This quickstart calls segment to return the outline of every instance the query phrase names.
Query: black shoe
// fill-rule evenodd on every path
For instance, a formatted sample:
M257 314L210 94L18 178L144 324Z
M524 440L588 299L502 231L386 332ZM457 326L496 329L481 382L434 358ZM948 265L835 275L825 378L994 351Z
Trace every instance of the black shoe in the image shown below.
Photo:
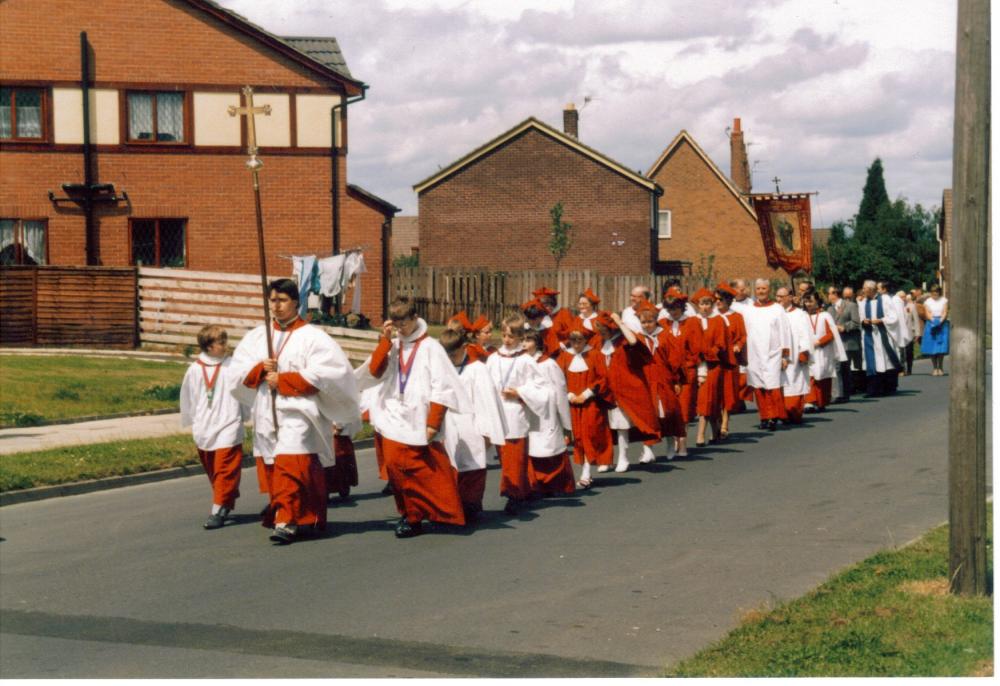
M417 536L422 533L422 526L420 522L411 525L405 518L401 518L395 529L395 536L398 538L408 538Z
M767 430L772 432L777 430L778 425L777 421L772 419L767 422L766 428Z
M286 545L291 543L295 540L297 533L297 527L294 525L285 525L281 526L276 526L269 537L271 541L272 541L279 545Z
M516 515L518 512L517 500L516 502L513 498L508 498L503 511L509 515Z
M706 443L704 442L696 442L695 445L695 447L700 447L698 448L705 447Z
M836 398L832 401L832 404L843 404L849 402L849 397L843 396Z
M202 527L207 530L211 530L221 528L224 526L225 519L223 514L220 511L219 513L210 515Z
M766 420L762 420L759 424L759 429L763 430L768 429L769 422Z
M393 495L394 493L391 483L387 483L385 487L382 489L381 494L384 495Z

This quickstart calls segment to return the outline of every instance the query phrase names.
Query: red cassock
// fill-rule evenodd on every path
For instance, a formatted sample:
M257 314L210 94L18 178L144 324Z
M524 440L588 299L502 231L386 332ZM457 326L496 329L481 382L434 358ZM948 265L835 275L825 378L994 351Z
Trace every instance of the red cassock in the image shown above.
M358 485L358 472L355 451L353 441L349 436L334 435L335 466L324 468L327 495L337 493L343 497L350 493L350 488Z
M551 329L554 333L558 341L564 341L567 339L569 332L577 317L571 311L562 306L554 315L549 315L552 322Z
M721 417L723 406L723 379L720 358L726 354L726 330L725 323L719 315L707 319L707 328L703 329L700 341L700 360L707 365L707 374L704 381L700 382L698 387L696 412L699 417L716 418ZM700 324L700 318L696 318L695 321Z
M583 354L588 370L581 372L568 371L574 355L563 350L556 360L566 377L568 393L580 394L589 389L595 394L581 405L569 404L574 437L573 457L576 464L584 464L586 455L597 465L612 465L613 449L612 436L607 417L607 407L610 397L603 357L599 350L592 349Z
M669 367L677 371L676 381L682 386L678 397L683 423L687 425L696 415L697 385L697 368L700 350L701 327L696 317L689 317L680 322L678 334L673 333L672 323L669 318L663 321L664 331L662 335L666 340L667 354L669 358Z
M243 453L242 444L234 446L207 451L198 449L199 457L213 488L213 503L218 504L230 510L234 508L236 499L240 496L239 488L242 465Z
M819 380L811 378L811 386L809 394L805 398L805 403L811 403L821 409L826 407L832 401L832 389L833 377ZM814 346L819 348L831 345L834 338L833 330L827 328L826 333L821 337L815 341Z
M679 401L673 386L677 383L678 370L670 368L669 349L664 329L657 337L657 341L645 373L649 383L654 405L658 411L660 432L661 436L686 436L686 428L681 413ZM652 344L648 337L640 335L638 340L649 348Z
M729 412L743 411L745 397L741 385L745 387L745 373L742 379L739 370L740 365L746 365L746 354L747 334L744 320L741 314L737 312L731 311L720 315L726 325L726 342L724 354L720 358L723 381L723 407ZM738 346L740 350L738 353L733 349Z
M659 420L650 385L645 376L646 369L651 363L651 354L648 348L640 342L629 346L623 334L614 340L614 350L606 364L608 383L614 403L621 409L632 425L630 440L639 441L654 439L659 437ZM602 361L608 359L602 354Z

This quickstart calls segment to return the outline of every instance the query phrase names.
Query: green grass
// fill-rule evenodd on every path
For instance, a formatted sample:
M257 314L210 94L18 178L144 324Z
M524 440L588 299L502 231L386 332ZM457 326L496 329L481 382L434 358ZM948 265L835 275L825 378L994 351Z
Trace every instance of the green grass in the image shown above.
M952 676L993 674L993 597L958 597L947 594L948 527L935 528L916 543L905 548L881 552L838 575L805 596L771 610L747 612L742 625L714 645L668 669L667 676L703 677ZM987 541L988 575L992 581L992 526ZM992 524L992 505L986 520Z
M185 364L124 359L89 358L80 356L32 356L0 355L0 426L31 426L47 421L177 408L181 381L186 369Z

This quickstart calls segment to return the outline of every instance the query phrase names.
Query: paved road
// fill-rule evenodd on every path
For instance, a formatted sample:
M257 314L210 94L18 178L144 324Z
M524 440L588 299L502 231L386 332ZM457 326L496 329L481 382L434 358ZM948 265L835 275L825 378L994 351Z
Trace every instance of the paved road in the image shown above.
M572 498L544 501L533 511L511 519L499 513L498 471L491 471L486 519L475 531L445 530L401 542L392 537L392 500L380 497L371 451L361 452L362 481L349 504L331 508L328 538L273 548L252 515L264 504L247 469L239 523L211 533L199 529L209 497L205 479L191 478L7 507L0 511L0 677L41 677L572 676L654 675L664 665L690 655L736 626L743 611L803 594L838 570L886 546L901 545L947 518L947 380L929 377L929 364L921 361L898 397L839 405L802 428L770 434L756 430L751 416L734 418L735 441L679 461L602 477L595 489Z

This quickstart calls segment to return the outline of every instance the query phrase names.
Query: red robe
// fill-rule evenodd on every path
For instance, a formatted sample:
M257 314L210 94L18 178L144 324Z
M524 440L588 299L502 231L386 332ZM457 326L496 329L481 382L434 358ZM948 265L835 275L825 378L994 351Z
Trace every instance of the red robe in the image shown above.
M576 316L569 310L565 307L561 307L554 315L550 316L552 323L552 329L559 342L565 341L568 337L569 331L575 322Z
M659 437L659 419L649 382L644 374L651 361L652 356L648 348L640 342L629 346L623 334L614 340L614 349L609 362L602 352L601 357L606 361L608 381L614 404L618 406L629 420L633 428L630 434L630 440L651 440Z
M674 335L670 318L663 320L664 332L660 335L666 342L666 353L669 358L668 367L676 370L676 382L682 387L678 397L683 424L688 424L696 415L697 385L697 367L700 350L701 327L695 317L689 317L680 322L679 333Z
M726 325L726 343L724 352L720 357L723 381L723 408L731 413L743 411L745 398L741 390L741 375L738 368L746 363L746 354L747 334L744 320L741 313L730 311L720 315ZM741 349L738 353L733 349L737 346ZM745 386L745 374L742 382Z
M576 464L584 464L586 456L599 465L611 465L613 458L613 445L611 431L608 424L607 407L610 396L603 357L599 351L592 349L583 354L588 368L585 372L573 372L568 370L573 358L573 353L563 351L555 358L566 377L568 393L581 394L587 389L591 389L595 395L580 405L570 404L570 409L574 438L573 456Z
M833 377L819 380L811 378L811 388L809 393L805 399L805 403L811 403L821 409L825 408L831 401L832 397L832 389ZM825 334L813 343L817 347L824 347L832 344L834 337L834 331L828 327Z
M707 328L703 329L700 341L699 360L707 366L707 374L704 381L699 382L696 411L698 416L709 418L717 418L721 417L724 399L722 370L720 360L726 353L726 327L721 315L707 318ZM694 320L701 326L700 316Z
M324 468L327 495L337 493L342 497L346 497L350 492L351 486L358 486L358 474L355 451L353 441L350 436L334 435L335 466Z
M213 494L213 504L219 505L230 510L234 508L236 499L240 496L239 488L242 466L243 452L241 444L234 446L205 451L198 448L198 454L212 486Z

